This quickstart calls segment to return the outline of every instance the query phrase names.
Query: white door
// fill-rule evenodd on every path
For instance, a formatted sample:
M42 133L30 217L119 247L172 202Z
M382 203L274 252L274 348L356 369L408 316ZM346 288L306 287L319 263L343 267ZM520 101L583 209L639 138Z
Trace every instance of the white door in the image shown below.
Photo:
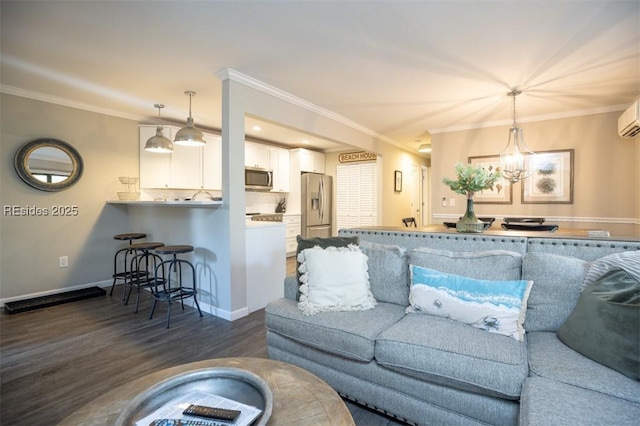
M422 226L423 222L421 220L422 202L421 191L422 187L421 182L422 178L420 168L417 164L411 164L410 184L411 204L411 217L415 217L417 226Z
M423 226L427 225L431 223L431 213L430 194L429 190L430 174L430 168L423 166L421 169L421 222L420 222Z

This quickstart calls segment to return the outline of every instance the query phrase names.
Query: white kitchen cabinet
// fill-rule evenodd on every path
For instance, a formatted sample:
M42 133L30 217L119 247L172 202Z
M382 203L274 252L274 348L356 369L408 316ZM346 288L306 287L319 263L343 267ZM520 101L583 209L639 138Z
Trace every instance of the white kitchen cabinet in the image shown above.
M222 190L221 165L221 140L220 136L207 133L203 133L207 144L202 148L203 166L202 188L212 190Z
M202 148L198 147L179 145L174 143L173 151L171 154L171 165L170 188L187 189L201 188L202 184L203 165L202 156Z
M164 188L169 187L170 183L171 169L171 153L158 153L146 151L144 148L147 140L155 135L157 126L139 126L139 158L140 178L139 183L140 188ZM163 135L172 140L172 129L164 126Z
M286 250L287 256L295 256L297 248L297 236L301 234L301 215L291 215L285 214L283 217L283 221L286 226Z
M270 169L273 170L273 188L271 192L289 192L290 185L289 181L290 175L290 157L289 150L283 148L273 147L269 147L270 165Z
M249 142L245 142L245 167L252 167L264 169L270 169L270 150L268 145L264 145L256 143Z
M324 153L309 150L305 149L297 149L300 163L300 168L301 172L325 173L325 157Z
M156 153L144 151L145 142L156 133L156 126L139 126L140 141L140 188L206 189L221 190L221 145L219 136L205 133L205 139L208 143L203 147L191 147L174 144L173 153ZM175 127L164 126L163 135L171 140L179 128Z

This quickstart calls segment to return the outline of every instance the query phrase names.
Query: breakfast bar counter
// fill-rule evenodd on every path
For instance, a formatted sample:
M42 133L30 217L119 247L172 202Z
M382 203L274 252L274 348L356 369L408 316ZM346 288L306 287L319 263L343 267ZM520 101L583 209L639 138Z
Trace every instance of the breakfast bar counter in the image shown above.
M219 207L223 205L222 200L111 200L106 202L109 204L115 204L135 206L142 206L161 207L165 206L180 207Z
M199 305L203 311L227 320L234 320L262 308L269 302L283 296L282 283L286 274L286 225L282 222L250 221L242 220L243 227L232 235L229 226L227 207L219 200L197 200L137 201L120 200L107 202L108 208L126 209L127 222L121 225L126 231L146 233L148 241L162 242L166 245L189 245L194 247L194 251L183 256L195 266ZM245 239L242 262L232 263L230 240ZM231 280L228 272L231 268L244 273L238 273L239 278Z

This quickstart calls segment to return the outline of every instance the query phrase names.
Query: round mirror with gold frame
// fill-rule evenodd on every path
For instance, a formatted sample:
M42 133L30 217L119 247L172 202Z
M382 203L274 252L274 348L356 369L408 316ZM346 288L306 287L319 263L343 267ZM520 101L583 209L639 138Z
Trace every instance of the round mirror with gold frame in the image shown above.
M23 181L34 188L45 191L60 191L68 188L76 183L80 178L83 172L83 162L81 156L75 148L66 142L55 139L46 138L32 141L23 145L16 154L14 164L17 173Z

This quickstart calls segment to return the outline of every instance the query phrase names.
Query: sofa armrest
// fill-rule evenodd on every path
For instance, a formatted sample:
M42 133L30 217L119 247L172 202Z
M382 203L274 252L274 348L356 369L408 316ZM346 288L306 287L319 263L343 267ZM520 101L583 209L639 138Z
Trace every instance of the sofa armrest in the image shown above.
M284 297L291 300L297 301L299 293L298 286L299 288L297 277L296 275L290 275L285 277L284 284Z

